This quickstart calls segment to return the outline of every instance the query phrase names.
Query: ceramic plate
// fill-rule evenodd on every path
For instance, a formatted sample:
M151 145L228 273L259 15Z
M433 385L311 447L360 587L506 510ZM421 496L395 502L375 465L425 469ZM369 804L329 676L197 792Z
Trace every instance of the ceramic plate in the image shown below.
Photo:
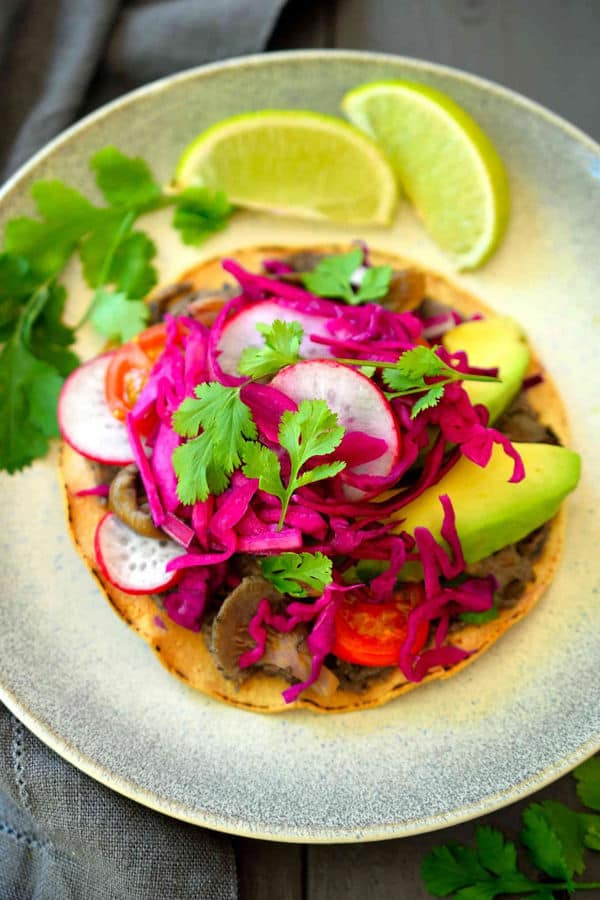
M307 108L335 114L346 90L370 79L407 77L440 87L466 108L491 135L510 171L514 212L501 250L480 272L456 279L499 310L515 316L524 324L568 401L573 445L584 455L583 480L569 501L566 548L557 577L540 605L475 665L448 682L431 684L381 709L325 718L306 712L267 717L230 708L196 694L165 673L147 646L113 614L72 546L65 526L54 455L21 474L1 479L0 697L48 745L94 778L144 804L171 815L220 830L271 839L331 842L377 839L412 834L456 823L517 800L561 775L600 747L600 607L597 580L600 539L599 492L600 488L598 348L600 261L597 227L600 217L600 148L568 124L521 97L470 76L412 60L350 52L306 52L246 58L199 69L151 85L99 111L49 145L6 186L0 204L0 222L32 210L27 190L35 179L57 177L89 192L93 187L86 160L107 143L146 158L159 178L167 180L182 149L199 131L227 115L267 107ZM146 222L159 241L161 276L167 280L193 261L248 243L322 241L359 237L451 274L449 263L435 249L405 204L393 230L355 230L242 213L225 232L196 251L183 248L159 214ZM75 317L84 292L76 266L67 273ZM90 337L80 349L89 354L94 348Z

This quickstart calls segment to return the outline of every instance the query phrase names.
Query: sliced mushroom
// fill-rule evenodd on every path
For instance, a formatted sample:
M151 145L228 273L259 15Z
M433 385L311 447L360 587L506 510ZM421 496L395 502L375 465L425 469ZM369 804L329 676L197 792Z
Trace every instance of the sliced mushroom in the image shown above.
M174 315L189 315L206 325L212 324L223 305L236 294L237 288L231 284L223 283L221 288L202 290L195 289L193 282L182 281L169 285L155 292L148 301L151 315L151 322L156 323L162 321L167 313Z
M211 639L211 649L218 667L227 678L239 680L245 675L239 667L239 658L245 652L254 648L255 642L248 632L248 627L262 599L265 598L270 602L280 601L281 596L271 583L261 576L254 575L243 578L239 585L226 597L213 623Z
M141 487L138 470L134 463L119 470L110 487L108 502L109 508L127 525L141 535L164 540L165 534L153 524L148 504Z
M203 324L208 326L212 325L223 306L238 293L238 288L232 285L224 283L220 289L210 290L198 290L189 300L187 308L187 314Z
M425 274L417 268L408 268L403 270L393 272L387 294L381 301L383 305L394 311L411 309L418 305L423 300L425 292Z
M248 631L248 627L262 599L266 598L271 604L281 604L283 597L263 576L252 575L243 578L241 582L226 598L213 622L210 648L218 667L226 677L239 682L250 673L239 668L239 660L242 654L254 648L256 643ZM299 626L284 634L268 627L264 654L256 666L264 669L270 673L282 675L291 681L296 680L305 681L311 673L311 657L304 645L308 629L304 626ZM323 695L331 694L337 688L338 680L324 666L320 676L311 689Z

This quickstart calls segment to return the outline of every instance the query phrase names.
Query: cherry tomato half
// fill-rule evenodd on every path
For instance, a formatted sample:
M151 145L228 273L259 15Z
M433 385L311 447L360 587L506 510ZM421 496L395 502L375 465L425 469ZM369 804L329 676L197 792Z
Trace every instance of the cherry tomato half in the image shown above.
M408 614L422 599L424 595L422 584L405 584L395 593L393 602L378 604L349 600L341 605L337 611L335 621L335 639L332 654L343 660L365 666L382 666L397 665L401 647L406 637ZM413 653L418 653L427 641L428 633L428 623L422 622L418 629L412 649Z
M115 352L106 372L105 383L105 396L110 409L114 416L124 421L126 415L133 407L147 380L154 363L164 349L166 338L166 323L160 323L149 328L121 347Z

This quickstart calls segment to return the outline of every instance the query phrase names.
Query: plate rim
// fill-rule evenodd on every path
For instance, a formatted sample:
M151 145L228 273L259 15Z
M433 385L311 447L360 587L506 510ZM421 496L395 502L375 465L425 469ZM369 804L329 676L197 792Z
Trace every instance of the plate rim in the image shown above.
M242 821L234 822L163 799L117 774L83 753L0 682L0 698L14 716L19 718L32 733L53 751L90 777L112 790L155 811L189 823L236 836L290 843L324 844L369 842L413 836L456 825L495 811L529 796L563 776L600 749L600 733L541 771L495 794L491 794L457 811L367 827L358 835L355 829L320 826L317 833L290 829L283 832L258 824L258 828L252 830ZM0 189L0 204L13 193L34 169L58 149L116 110L124 108L140 99L167 90L173 85L233 69L258 67L291 60L298 63L340 59L370 63L392 63L406 66L416 72L438 74L500 96L534 115L541 117L595 154L600 162L600 144L585 132L545 106L493 81L456 68L413 57L359 50L317 49L271 52L240 56L190 68L164 77L135 89L98 108L67 128L46 144L12 174Z

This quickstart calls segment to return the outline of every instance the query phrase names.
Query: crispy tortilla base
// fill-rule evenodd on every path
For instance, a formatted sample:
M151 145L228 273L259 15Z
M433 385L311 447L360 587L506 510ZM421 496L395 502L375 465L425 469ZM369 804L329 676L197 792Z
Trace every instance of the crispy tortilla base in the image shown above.
M256 671L239 687L222 676L215 664L202 634L192 632L172 622L149 595L129 595L108 583L97 564L93 546L96 527L106 511L105 503L96 496L76 497L77 492L95 486L94 465L63 443L60 464L68 520L75 545L113 608L153 649L164 666L191 687L224 702L252 711L273 713L296 708L307 708L320 712L343 712L379 706L417 687L396 670L359 693L338 688L332 697L321 697L308 690L293 704L287 705L280 695L288 683L282 678ZM562 511L554 520L542 554L534 566L535 579L512 608L502 610L496 620L480 626L467 626L451 635L452 643L472 652L469 657L448 670L438 669L429 673L420 684L451 677L473 662L507 630L531 610L553 578L561 552L564 533L564 515ZM564 443L567 437L566 414L556 387L544 372L545 381L530 392L529 401ZM478 312L493 314L492 310L473 296L437 274L426 271L426 294L469 315ZM265 246L243 249L231 254L243 267L259 272L263 258L284 257L300 249L326 253L346 252L347 246L291 247ZM184 273L181 278L202 289L219 288L233 279L221 270L219 258L215 258ZM373 251L371 255L374 264L390 264L396 269L418 266L408 260ZM532 355L530 371L541 371L540 362Z

